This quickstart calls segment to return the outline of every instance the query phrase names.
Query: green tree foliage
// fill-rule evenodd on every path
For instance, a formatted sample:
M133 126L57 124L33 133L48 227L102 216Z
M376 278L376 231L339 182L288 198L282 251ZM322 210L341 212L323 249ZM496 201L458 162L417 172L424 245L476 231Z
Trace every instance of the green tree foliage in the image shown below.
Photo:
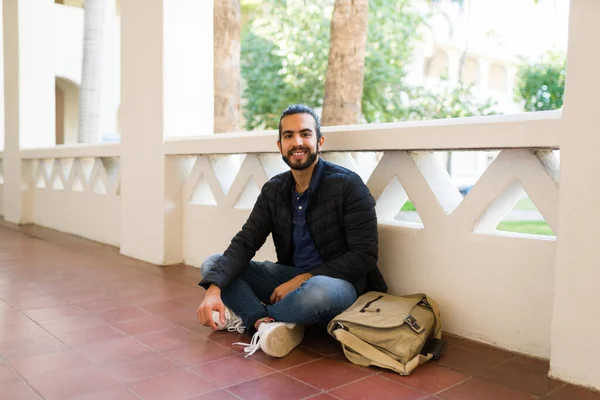
M554 110L562 108L566 74L566 59L564 54L556 53L548 53L536 62L521 65L518 71L518 85L516 89L516 100L522 102L525 111L531 111Z
M250 130L258 127L273 128L277 126L279 115L287 105L302 102L319 108L322 104L329 43L329 25L333 8L333 1L277 0L264 0L261 15L253 20L251 28L246 30L242 37L241 69L245 85L243 89L244 111L247 128Z
M472 93L472 87L466 84L452 85L447 82L441 82L437 88L429 90L418 88L413 89L410 99L406 108L404 120L423 120L432 119L455 118L492 115L496 114L495 106L498 104L490 99L481 100L476 98Z
M241 65L244 84L242 98L247 130L261 128L276 129L280 112L288 105L301 102L317 108L322 106L330 35L330 25L334 0L262 0L259 13L255 3L252 18L248 20L248 25L243 27ZM410 0L370 0L369 24L365 64L365 77L362 102L364 122L387 122L411 119L440 118L459 116L479 115L488 108L477 104L468 87L460 86L456 89L444 91L428 91L408 86L405 82L406 70L419 29L424 22L424 18L409 8Z

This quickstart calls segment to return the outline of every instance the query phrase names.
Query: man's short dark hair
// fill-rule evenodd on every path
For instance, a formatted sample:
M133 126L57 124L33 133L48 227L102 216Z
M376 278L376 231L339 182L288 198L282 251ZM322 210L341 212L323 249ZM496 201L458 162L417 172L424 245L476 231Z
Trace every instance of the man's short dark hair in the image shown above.
M283 118L290 115L301 114L308 114L312 116L315 122L317 140L320 140L321 136L322 136L320 122L319 118L313 109L305 105L301 104L295 104L287 107L282 113L280 117L279 124L279 140L281 140L282 134L282 126L281 122Z

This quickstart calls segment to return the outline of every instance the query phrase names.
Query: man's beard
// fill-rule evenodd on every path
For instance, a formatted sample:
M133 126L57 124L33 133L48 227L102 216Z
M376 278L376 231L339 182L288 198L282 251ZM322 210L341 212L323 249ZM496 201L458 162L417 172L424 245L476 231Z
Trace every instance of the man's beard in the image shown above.
M282 159L291 169L300 171L306 169L312 165L316 161L318 154L318 145L317 150L314 152L307 148L303 148L299 149L297 148L287 153L291 155L294 151L301 150L309 152L309 154L306 161L299 164L294 164L290 161L289 157L282 154Z

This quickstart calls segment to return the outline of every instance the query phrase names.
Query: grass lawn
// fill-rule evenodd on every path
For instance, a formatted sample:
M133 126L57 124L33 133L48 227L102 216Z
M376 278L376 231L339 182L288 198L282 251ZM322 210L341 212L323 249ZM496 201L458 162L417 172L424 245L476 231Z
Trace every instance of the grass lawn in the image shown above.
M497 226L497 230L502 231L513 232L538 235L555 236L555 234L549 225L544 221L503 221ZM538 210L533 203L528 197L519 201L514 208L516 210ZM411 201L407 201L402 208L401 211L417 211Z
M531 200L531 199L527 197L519 201L515 206L514 210L520 210L533 211L537 210L537 208Z
M401 211L416 211L415 207L414 206L410 200L408 200L403 206L401 209Z
M556 236L548 224L544 221L504 221L497 226L497 230L502 231L515 232L529 234L543 235L552 236Z
M521 200L515 205L514 211L515 210L523 210L532 211L537 210L537 208L531 200L530 198L525 198ZM403 206L400 211L416 211L416 209L413 204L409 199Z

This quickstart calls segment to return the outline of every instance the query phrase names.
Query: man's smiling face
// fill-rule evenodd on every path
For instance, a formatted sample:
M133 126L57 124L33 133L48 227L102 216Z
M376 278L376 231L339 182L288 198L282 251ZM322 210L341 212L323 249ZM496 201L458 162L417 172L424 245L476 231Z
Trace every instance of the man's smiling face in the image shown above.
M316 125L312 116L308 114L294 114L284 117L281 121L281 137L277 144L282 155L283 160L294 170L303 170L314 164L318 157L318 151L321 144L322 146L323 138L318 141L316 131Z

